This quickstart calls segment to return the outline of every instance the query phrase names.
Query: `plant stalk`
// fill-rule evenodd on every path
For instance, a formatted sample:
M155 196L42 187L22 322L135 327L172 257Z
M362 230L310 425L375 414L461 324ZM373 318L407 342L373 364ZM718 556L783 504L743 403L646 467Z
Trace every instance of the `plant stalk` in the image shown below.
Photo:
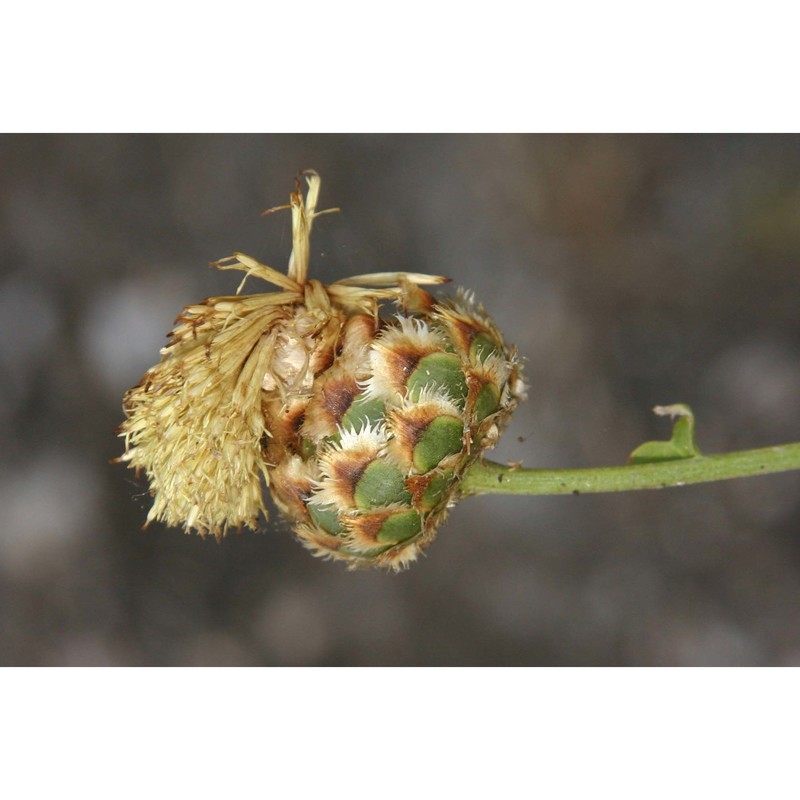
M665 488L794 470L800 469L800 442L769 447L720 454L625 466L575 469L536 469L511 467L491 462L477 462L465 474L461 488L464 495L498 494L550 495L598 493Z

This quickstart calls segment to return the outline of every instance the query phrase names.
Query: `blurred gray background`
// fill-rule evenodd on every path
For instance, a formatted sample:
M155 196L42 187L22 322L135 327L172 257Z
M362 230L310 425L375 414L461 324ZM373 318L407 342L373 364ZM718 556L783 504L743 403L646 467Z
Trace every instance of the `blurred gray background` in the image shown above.
M403 269L444 274L473 289L524 356L531 393L493 457L543 467L618 465L643 440L668 437L670 425L649 413L654 404L689 402L697 413L699 447L710 452L800 440L800 136L466 136L462 135L144 136L0 136L0 665L800 665L800 473L656 492L577 497L468 499L458 506L423 560L401 575L357 572L310 558L275 514L262 530L216 543L157 525L141 531L148 504L145 484L109 460L120 453L121 395L153 363L179 309L208 295L233 292L240 276L207 269L207 263L240 249L283 271L290 248L290 216L259 217L259 210L286 202L295 172L311 166L323 176L322 207L340 206L343 213L322 218L315 229L312 269L325 282L352 273Z

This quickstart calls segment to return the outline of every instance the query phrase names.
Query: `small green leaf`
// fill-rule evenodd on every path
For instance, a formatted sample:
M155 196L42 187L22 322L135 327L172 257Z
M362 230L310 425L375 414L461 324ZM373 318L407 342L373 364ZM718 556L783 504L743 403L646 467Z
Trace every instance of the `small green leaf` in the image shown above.
M682 404L676 404L668 406L657 406L653 410L658 416L670 416L675 420L670 441L648 441L637 448L629 455L628 464L642 464L685 459L699 456L700 452L695 442L695 422L693 413L688 405Z

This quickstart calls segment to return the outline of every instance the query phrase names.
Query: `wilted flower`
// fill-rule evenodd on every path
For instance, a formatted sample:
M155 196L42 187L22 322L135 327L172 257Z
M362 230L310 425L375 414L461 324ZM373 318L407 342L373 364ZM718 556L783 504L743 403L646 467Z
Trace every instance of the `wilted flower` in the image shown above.
M123 399L127 419L119 429L127 448L121 459L147 475L154 501L147 518L221 537L231 528L256 527L264 510L262 477L280 510L293 522L298 537L315 555L346 560L351 566L374 565L399 568L411 562L430 541L459 495L459 478L486 449L492 447L524 392L518 359L485 311L465 292L447 300L436 300L422 286L446 283L446 278L410 273L376 273L343 279L327 286L307 277L310 236L316 212L320 178L307 170L308 195L304 200L299 180L290 202L293 219L293 248L287 276L239 252L214 264L221 269L238 269L279 287L269 294L239 295L215 297L183 309L159 361ZM395 303L395 316L382 316L387 300Z

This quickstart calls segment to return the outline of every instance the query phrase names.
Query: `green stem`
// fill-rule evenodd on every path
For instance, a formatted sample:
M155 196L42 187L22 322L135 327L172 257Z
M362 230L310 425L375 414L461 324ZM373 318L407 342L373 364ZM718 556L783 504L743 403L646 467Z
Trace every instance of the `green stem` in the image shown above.
M576 469L528 469L509 467L491 462L477 462L466 472L461 488L465 495L501 494L549 495L595 493L664 488L800 469L800 443L788 444L716 455L703 456L626 466Z

